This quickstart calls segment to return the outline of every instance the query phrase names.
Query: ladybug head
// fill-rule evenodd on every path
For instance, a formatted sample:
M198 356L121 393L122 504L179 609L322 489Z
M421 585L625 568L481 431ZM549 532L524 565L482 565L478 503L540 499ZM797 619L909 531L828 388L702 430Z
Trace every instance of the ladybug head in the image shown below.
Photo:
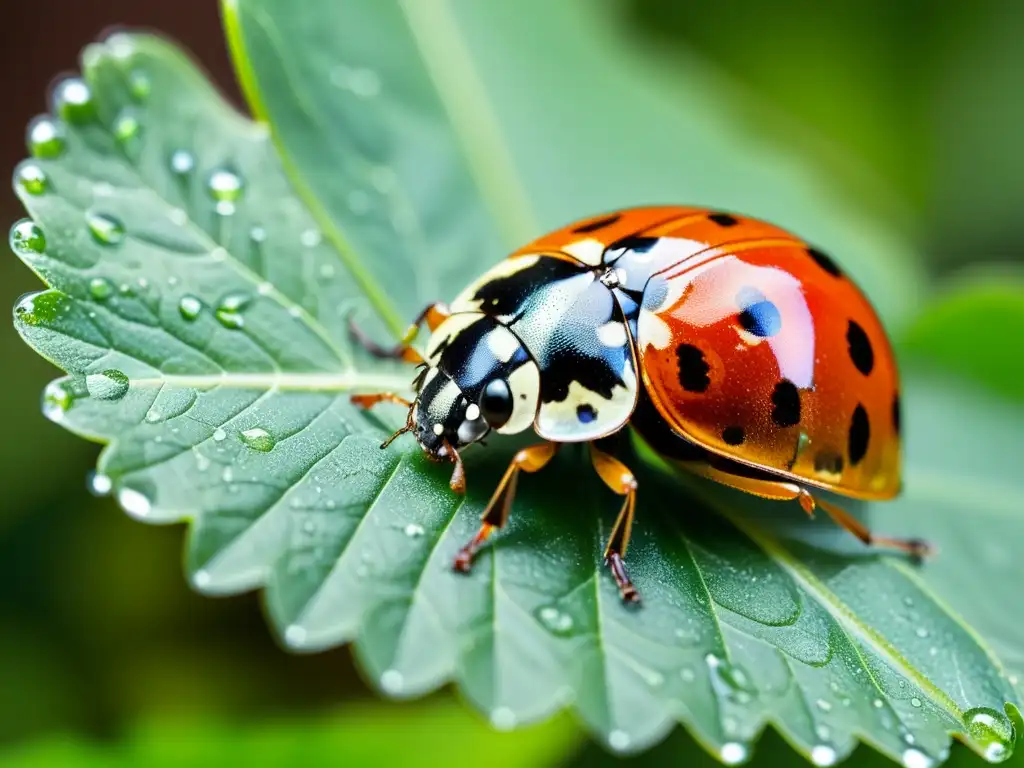
M437 368L430 368L426 372L411 413L414 434L423 449L432 459L453 460L452 451L477 441L485 436L491 428L482 411L480 404L467 398L461 388L448 374Z

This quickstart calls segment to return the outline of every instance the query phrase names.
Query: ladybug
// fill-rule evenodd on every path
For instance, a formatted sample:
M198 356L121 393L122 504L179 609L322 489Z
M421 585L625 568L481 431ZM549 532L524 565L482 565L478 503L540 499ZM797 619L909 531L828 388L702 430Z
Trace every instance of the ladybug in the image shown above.
M818 508L866 544L889 546L919 558L930 550L925 541L874 536L858 519L814 492L819 488L857 499L884 500L899 494L901 465L899 377L891 345L877 316L862 293L829 256L790 232L757 219L700 208L667 206L626 209L577 222L534 240L472 282L449 305L433 304L424 310L395 349L380 348L352 325L353 334L374 354L420 363L412 403L392 393L352 396L364 408L386 400L409 407L407 423L384 444L410 431L431 459L455 463L450 487L464 493L465 480L460 450L492 433L513 434L532 428L543 441L516 453L485 510L479 532L456 555L454 569L466 572L484 541L507 521L519 472L538 472L551 460L560 444L586 442L598 477L625 500L605 548L605 560L625 602L640 600L623 563L633 522L638 484L629 468L594 442L630 426L658 453L689 471L762 498L797 501L809 516ZM423 323L433 332L422 355L410 345Z

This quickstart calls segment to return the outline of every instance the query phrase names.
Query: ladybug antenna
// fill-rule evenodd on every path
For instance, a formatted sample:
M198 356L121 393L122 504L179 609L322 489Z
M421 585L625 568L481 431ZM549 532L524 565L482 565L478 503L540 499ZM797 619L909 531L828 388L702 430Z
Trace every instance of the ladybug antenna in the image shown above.
M398 437L413 430L414 426L413 419L413 412L414 406L411 405L408 412L406 424L391 435L380 445L380 449L385 449Z

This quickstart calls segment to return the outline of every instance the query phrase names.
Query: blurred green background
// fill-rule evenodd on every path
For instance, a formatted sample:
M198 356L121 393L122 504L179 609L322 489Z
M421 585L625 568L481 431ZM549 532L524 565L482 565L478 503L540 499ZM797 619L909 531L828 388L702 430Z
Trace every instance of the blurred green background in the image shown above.
M25 346L6 322L0 329L5 366L4 419L10 440L0 441L4 494L0 520L0 765L6 749L14 764L72 764L74 754L100 764L177 764L176 758L212 764L245 755L249 765L281 757L363 764L394 758L420 765L494 753L510 765L591 763L602 756L567 723L494 738L476 715L450 705L446 693L418 705L375 702L345 648L307 658L281 652L266 629L257 596L212 600L192 595L181 575L181 528L150 528L127 519L111 500L90 497L85 480L98 450L43 419L38 408L40 391L56 371ZM1024 258L1024 233L1018 223L1024 191L1024 5L1018 0L775 0L721 0L713 4L667 0L626 0L594 5L594 13L616 13L621 35L664 50L669 68L697 54L784 117L763 131L799 130L800 140L862 181L862 196L875 215L901 230L927 259L933 275L949 289L980 270L1013 270ZM24 155L24 125L44 109L47 86L56 74L75 68L79 49L114 24L159 29L189 48L231 99L240 105L214 1L143 2L38 0L5 5L0 51L6 101L0 132L0 165L11 170ZM975 370L1006 392L1019 392L1022 368L1018 327L995 324L963 332L944 363ZM11 254L0 265L8 302L40 284ZM645 761L709 762L686 737L678 734ZM11 223L24 214L10 191L0 196L0 218ZM1020 293L992 294L992 305L1019 302ZM429 747L416 734L433 735ZM773 736L771 751L784 749Z

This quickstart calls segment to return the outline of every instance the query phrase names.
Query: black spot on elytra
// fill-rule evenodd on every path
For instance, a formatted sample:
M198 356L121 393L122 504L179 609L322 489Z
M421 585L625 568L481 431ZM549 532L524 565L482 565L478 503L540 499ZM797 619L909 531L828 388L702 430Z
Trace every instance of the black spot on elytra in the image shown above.
M850 357L856 368L866 376L872 372L874 364L874 355L871 343L866 333L858 323L851 319L848 324L848 329L846 335Z
M593 232L611 225L620 220L622 214L615 214L596 220L595 220L579 226L572 230L575 233L580 234Z
M747 331L759 337L768 337L776 335L781 329L782 317L775 304L765 298L745 306L739 314L740 325Z
M743 428L737 425L733 425L725 428L722 432L722 437L723 441L730 445L738 445L742 444L745 438L745 433Z
M836 263L825 253L812 247L807 249L809 255L822 269L837 278L842 276L842 272Z
M892 405L892 420L894 429L897 435L901 435L901 402L899 392L894 397Z
M828 473L836 475L840 474L843 469L843 459L838 453L828 450L824 450L815 455L814 466L815 471Z
M863 406L859 403L852 414L848 438L848 452L850 464L855 466L863 459L867 452L870 438L870 426L868 416Z
M661 238L655 237L647 237L635 235L631 235L620 239L608 246L608 250L612 251L619 250L629 250L640 253L648 252Z
M774 423L780 427L790 427L799 423L801 416L801 403L798 389L794 383L787 379L782 379L774 388L771 399L774 406L771 416Z
M582 423L590 423L596 420L597 416L597 411L589 404L582 404L577 406L576 412L578 420Z
M737 224L739 220L735 217L726 213L712 213L708 215L708 219L722 227L731 227Z
M709 372L711 367L706 361L702 351L694 345L683 343L678 346L676 350L679 372L679 380L685 391L700 393L706 391L710 384Z

